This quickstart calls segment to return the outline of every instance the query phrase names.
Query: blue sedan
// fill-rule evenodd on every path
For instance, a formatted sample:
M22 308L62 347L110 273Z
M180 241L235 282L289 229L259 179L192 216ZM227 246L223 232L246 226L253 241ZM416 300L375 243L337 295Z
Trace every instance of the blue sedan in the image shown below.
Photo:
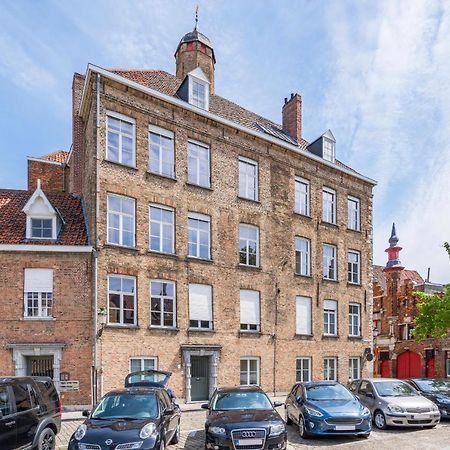
M302 438L306 438L316 435L340 435L355 436L367 438L371 431L371 414L347 388L337 382L329 381L320 381L316 382L307 382L295 384L288 395L285 404L286 424L297 423L299 433Z

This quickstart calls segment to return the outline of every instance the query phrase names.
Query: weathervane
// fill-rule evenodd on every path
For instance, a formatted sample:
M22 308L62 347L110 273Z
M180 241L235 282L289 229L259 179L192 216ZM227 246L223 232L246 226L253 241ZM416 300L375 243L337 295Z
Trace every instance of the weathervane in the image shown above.
M199 7L200 6L196 5L196 9L195 24L194 31L197 31L198 23L198 13Z

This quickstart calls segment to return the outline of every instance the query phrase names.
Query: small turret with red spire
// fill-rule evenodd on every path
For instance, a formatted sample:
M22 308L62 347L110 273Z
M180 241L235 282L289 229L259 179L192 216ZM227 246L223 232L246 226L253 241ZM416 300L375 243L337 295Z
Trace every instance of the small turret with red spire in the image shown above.
M391 271L400 271L404 269L399 258L399 254L402 249L403 248L397 245L399 240L396 233L395 222L392 226L391 236L389 240L389 247L385 250L388 254L388 260L386 266L383 270L384 272Z

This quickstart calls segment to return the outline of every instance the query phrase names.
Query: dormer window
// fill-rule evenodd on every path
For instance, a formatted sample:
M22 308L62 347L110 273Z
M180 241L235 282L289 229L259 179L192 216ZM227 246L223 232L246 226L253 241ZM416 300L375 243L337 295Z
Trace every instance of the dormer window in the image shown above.
M188 73L176 93L178 97L192 105L205 110L209 110L209 104L210 82L200 67L197 68Z
M331 130L327 130L325 133L308 145L307 149L312 153L322 158L327 161L334 163L335 161L335 152L336 140Z
M197 80L192 77L190 83L191 90L190 97L190 103L198 107L203 109L207 109L206 104L206 96L207 86L203 83Z
M31 218L31 238L36 239L52 239L53 235L53 219L45 219Z
M335 142L325 137L323 139L323 158L328 161L333 162L335 161Z

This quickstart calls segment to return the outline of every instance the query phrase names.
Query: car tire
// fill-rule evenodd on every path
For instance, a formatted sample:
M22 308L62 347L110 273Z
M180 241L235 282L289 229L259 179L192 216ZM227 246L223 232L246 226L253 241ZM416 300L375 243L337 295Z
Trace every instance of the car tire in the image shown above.
M435 428L437 424L433 424L435 425L429 425L423 427L426 429L430 429Z
M174 435L173 436L170 442L170 444L177 444L179 442L180 438L180 421L179 421Z
M285 408L285 421L287 425L292 425L293 421L292 420L289 416L287 408Z
M359 438L368 439L370 437L370 433L366 433L368 434L363 434L356 436Z
M376 427L381 430L385 430L387 428L386 421L384 414L381 410L376 410L374 414L373 421Z
M56 447L56 439L54 431L50 428L44 428L40 433L37 440L37 450L54 450Z
M298 424L298 428L299 436L303 439L308 439L310 436L306 429L305 421L302 415L299 416Z

